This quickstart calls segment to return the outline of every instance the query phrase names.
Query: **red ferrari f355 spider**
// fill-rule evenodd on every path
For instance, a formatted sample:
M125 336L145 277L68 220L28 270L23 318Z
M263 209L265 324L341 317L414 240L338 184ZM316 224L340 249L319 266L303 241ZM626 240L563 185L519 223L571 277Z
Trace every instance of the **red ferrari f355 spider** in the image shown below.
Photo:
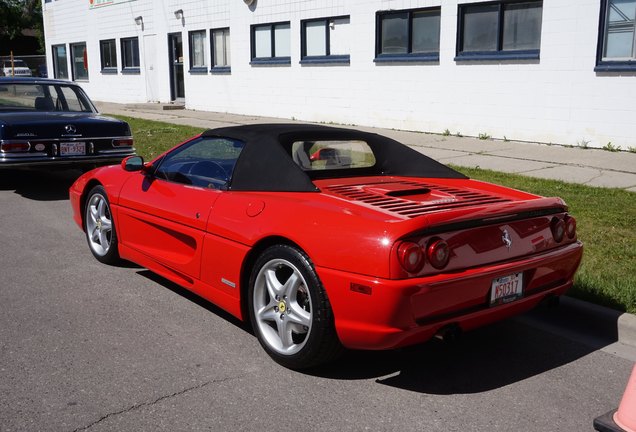
M263 124L209 130L179 145L149 163L135 155L124 160L120 166L102 167L84 174L71 186L70 197L76 223L84 230L92 254L103 263L130 260L202 296L242 320L250 320L259 342L274 360L287 367L299 370L332 360L343 348L388 349L422 342L447 331L468 330L524 312L544 300L566 293L582 257L582 244L576 239L576 223L561 198L546 198L491 184L475 181L389 138L354 130L311 125Z

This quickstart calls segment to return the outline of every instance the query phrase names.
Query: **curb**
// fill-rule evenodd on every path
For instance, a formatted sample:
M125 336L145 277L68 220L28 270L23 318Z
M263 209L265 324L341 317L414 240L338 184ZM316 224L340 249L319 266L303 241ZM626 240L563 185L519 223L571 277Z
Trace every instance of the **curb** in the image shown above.
M598 331L598 334L617 341L623 344L636 347L636 315L622 312L566 296L562 296L560 305L566 312L570 312L577 315L579 320L589 321Z

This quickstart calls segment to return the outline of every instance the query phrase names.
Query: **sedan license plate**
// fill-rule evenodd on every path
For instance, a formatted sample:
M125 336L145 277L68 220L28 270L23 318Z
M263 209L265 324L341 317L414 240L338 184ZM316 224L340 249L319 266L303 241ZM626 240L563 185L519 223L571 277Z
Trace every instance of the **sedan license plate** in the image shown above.
M60 144L60 156L68 156L81 155L85 155L85 142L64 142Z
M518 273L509 275L492 280L490 296L490 305L493 306L508 303L517 300L523 296L523 273Z

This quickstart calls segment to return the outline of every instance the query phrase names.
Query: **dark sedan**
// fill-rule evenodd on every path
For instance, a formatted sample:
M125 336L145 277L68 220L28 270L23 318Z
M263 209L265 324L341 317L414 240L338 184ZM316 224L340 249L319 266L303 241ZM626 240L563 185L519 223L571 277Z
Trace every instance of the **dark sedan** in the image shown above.
M55 166L87 168L117 163L127 156L134 155L133 140L129 125L124 121L100 115L82 88L71 82L38 78L0 78L0 167L38 167Z

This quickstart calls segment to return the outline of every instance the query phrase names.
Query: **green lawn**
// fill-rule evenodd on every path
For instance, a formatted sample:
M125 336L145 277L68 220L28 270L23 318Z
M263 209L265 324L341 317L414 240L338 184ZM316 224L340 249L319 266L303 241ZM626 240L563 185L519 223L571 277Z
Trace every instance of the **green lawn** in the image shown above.
M540 179L479 169L471 169L454 167L472 178L499 184L545 196L560 196L568 203L570 213L577 218L579 238L585 243L584 259L575 281L575 287L569 292L572 296L632 313L636 313L636 194L618 189L597 188L551 180ZM131 125L138 153L148 160L189 137L201 132L200 128L191 127L125 117L121 117Z
M132 130L135 143L135 147L139 155L143 156L146 161L152 160L152 159L168 149L197 134L201 133L204 129L195 127L178 125L129 117L119 116L113 116L128 122Z

